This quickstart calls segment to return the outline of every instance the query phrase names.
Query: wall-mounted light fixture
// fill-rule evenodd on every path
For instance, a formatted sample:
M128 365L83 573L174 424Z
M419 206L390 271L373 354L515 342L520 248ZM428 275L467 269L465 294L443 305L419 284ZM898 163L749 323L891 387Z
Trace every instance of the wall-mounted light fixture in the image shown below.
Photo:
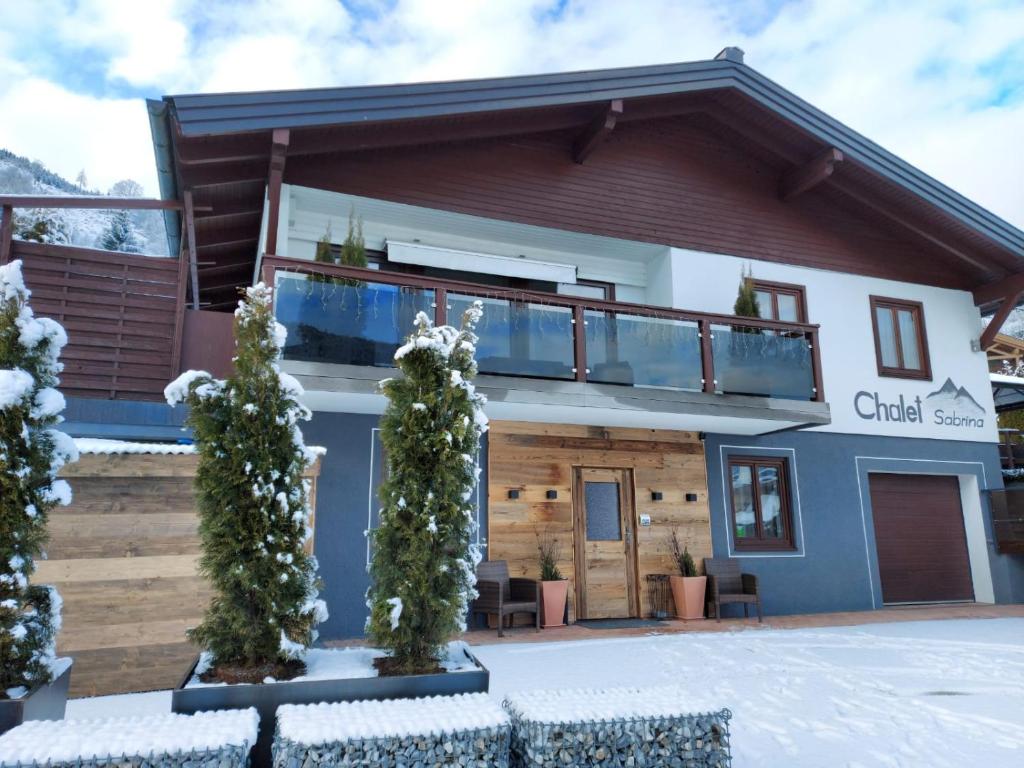
M696 502L698 499L698 494L690 492L685 494L685 500L688 502Z
M652 501L663 501L663 493L659 491L652 491L651 496Z
M557 499L558 494L557 490L551 490L546 491L546 498L550 500Z
M520 495L520 491L517 489L510 489L508 492L508 498L513 500L518 499Z

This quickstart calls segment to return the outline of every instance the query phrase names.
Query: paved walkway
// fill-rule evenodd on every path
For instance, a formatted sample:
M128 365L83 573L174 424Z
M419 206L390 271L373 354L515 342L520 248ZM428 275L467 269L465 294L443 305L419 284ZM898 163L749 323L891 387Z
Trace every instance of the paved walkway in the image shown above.
M1024 605L948 604L939 605L890 607L872 611L841 612L782 616L766 616L763 624L759 624L756 619L736 619L685 621L670 619L656 625L613 629L592 629L577 625L545 629L537 633L533 627L519 627L505 630L504 638L498 638L496 630L474 630L466 633L462 638L472 645L532 642L552 642L694 632L717 632L768 629L792 629L863 625L880 623L950 619L1024 617Z

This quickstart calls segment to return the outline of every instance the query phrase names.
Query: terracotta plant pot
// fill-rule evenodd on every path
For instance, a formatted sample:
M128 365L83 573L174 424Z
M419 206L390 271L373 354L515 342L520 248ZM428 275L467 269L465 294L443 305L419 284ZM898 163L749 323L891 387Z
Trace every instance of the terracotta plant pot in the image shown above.
M545 628L563 626L568 589L568 581L564 579L555 581L540 581L541 603L541 625Z
M688 620L703 619L704 615L706 584L707 576L685 577L672 575L669 579L677 618Z

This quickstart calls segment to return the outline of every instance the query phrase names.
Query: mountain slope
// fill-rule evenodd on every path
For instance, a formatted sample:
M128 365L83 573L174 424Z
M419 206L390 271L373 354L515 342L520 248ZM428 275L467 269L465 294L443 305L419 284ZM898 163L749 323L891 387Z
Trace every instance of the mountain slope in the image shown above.
M102 247L101 241L117 211L103 210L47 209L16 210L16 232L30 230L41 220L45 220L47 235L43 238L53 242L60 242L89 247ZM40 163L0 148L0 194L63 195L98 195L102 194L66 180ZM131 211L129 217L141 252L151 255L167 255L167 248L163 219L159 211ZM127 180L116 185L111 194L125 194L120 189L132 190L127 196L141 195L141 186Z

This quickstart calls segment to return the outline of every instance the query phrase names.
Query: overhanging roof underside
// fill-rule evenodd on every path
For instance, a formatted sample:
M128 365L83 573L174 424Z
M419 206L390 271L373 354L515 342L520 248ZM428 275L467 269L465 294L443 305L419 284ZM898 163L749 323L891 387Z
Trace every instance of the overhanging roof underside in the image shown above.
M709 124L743 150L771 159L781 169L805 162L826 146L840 149L846 157L835 176L844 182L843 191L821 187L849 207L864 208L864 200L880 200L912 222L910 227L947 242L954 253L970 254L964 267L965 278L980 285L1024 269L1024 233L821 112L745 65L727 59L667 65L467 81L247 93L171 96L166 98L174 157L161 159L158 145L158 167L174 166L174 184L194 189L196 204L214 207L208 215L197 215L197 240L200 246L200 284L209 304L234 303L232 284L245 283L251 277L268 172L272 129L287 128L292 132L287 155L337 153L392 146L423 144L543 131L577 129L590 123L600 106L617 98L625 101L621 122L679 115ZM164 120L162 104L151 104L151 120Z

